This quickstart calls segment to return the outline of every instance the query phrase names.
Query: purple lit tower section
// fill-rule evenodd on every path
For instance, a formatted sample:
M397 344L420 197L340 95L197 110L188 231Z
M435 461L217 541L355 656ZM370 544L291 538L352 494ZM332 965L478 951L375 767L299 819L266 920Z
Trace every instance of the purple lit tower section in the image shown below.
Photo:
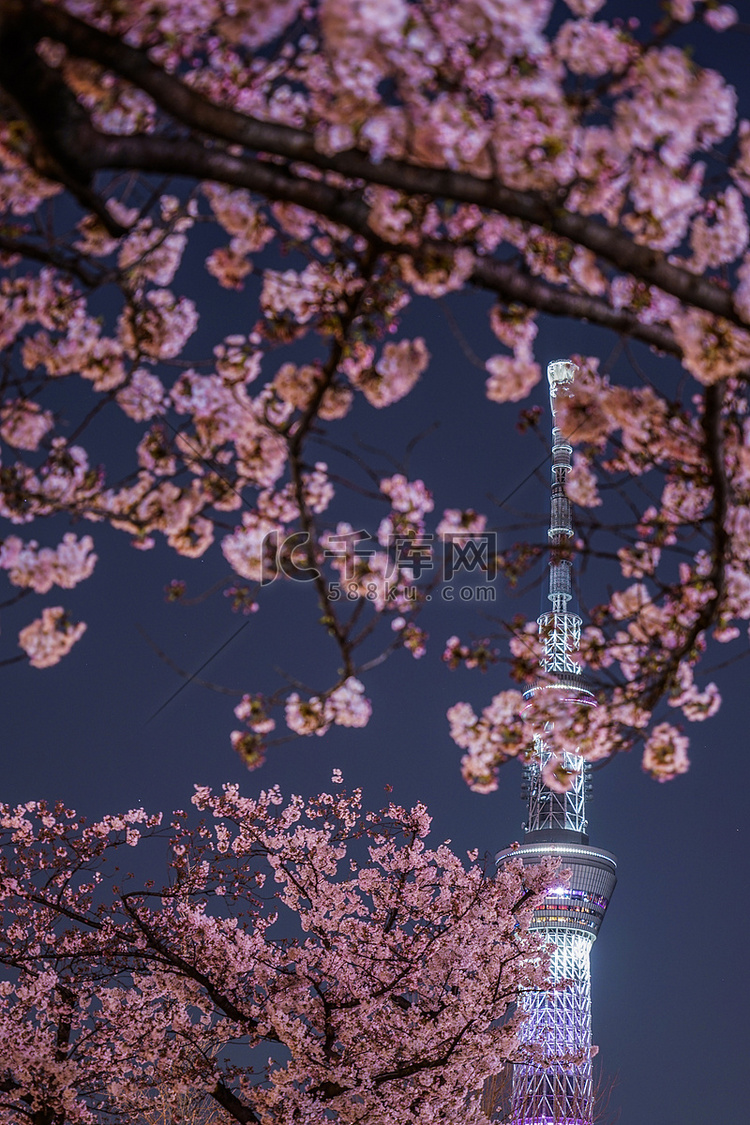
M543 737L536 740L534 757L524 771L524 795L529 802L523 844L497 853L497 866L518 858L529 865L551 856L572 873L569 885L553 888L533 916L533 928L555 945L551 977L573 982L559 992L527 992L519 1001L529 1017L522 1025L521 1044L541 1046L546 1065L526 1061L514 1065L509 1122L513 1125L594 1125L594 1104L590 1055L591 1037L590 954L616 883L616 857L588 843L586 806L590 785L586 763L576 754L564 753L562 763L575 779L566 793L554 793L543 781L543 769L551 756L554 734L550 724ZM573 610L572 564L566 547L573 535L571 505L564 488L571 465L572 448L557 425L556 403L562 396L571 397L577 368L571 361L555 361L547 366L553 424L549 581L549 607L537 619L545 647L539 679L524 692L528 707L544 692L560 692L579 704L596 706L595 698L575 659L580 640L581 619Z

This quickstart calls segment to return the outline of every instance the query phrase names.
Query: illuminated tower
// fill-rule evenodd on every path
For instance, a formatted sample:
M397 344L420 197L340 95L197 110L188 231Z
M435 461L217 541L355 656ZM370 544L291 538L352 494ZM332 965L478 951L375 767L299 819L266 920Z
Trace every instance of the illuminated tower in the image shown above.
M591 1036L590 949L596 937L616 883L616 863L613 855L588 844L586 809L589 786L586 763L576 754L564 753L561 765L572 774L573 784L561 795L544 784L543 771L551 756L555 735L549 723L544 738L536 738L534 760L525 768L524 785L529 809L522 845L498 852L497 864L520 858L529 865L548 857L560 858L562 868L571 871L570 884L552 888L533 918L532 927L555 945L551 974L555 981L569 980L573 983L559 992L528 992L519 1000L529 1017L521 1027L521 1043L540 1043L547 1066L522 1061L514 1066L509 1121L514 1125L592 1125L594 1108L590 1054ZM571 508L564 486L571 466L572 449L557 424L556 399L571 395L577 367L570 361L557 361L548 365L553 428L549 580L549 608L537 619L545 647L539 679L524 692L529 708L542 693L554 691L582 706L597 705L574 657L579 648L581 619L573 610L572 564L565 547L573 535ZM576 1055L584 1061L570 1062Z

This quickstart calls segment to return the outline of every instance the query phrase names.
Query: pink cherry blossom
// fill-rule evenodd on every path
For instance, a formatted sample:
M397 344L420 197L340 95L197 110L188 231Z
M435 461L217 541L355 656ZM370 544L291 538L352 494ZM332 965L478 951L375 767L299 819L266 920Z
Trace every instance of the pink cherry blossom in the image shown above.
M0 435L7 444L15 448L32 451L37 449L44 436L52 429L54 422L51 412L42 410L36 402L18 399L6 403L0 410Z
M737 188L729 187L716 201L714 205L709 204L706 213L697 217L692 224L690 238L694 256L694 269L701 274L708 268L714 268L737 259L747 247L750 234L741 196Z
M586 459L580 454L576 452L573 458L573 466L567 476L566 485L566 492L569 498L573 503L583 507L596 507L603 504L598 492L596 477Z
M125 387L118 391L116 398L118 403L126 414L135 421L147 421L159 414L163 413L165 409L165 389L158 376L143 368L138 368L133 373Z
M194 332L198 323L198 314L194 303L186 297L177 297L166 288L148 290L141 307L125 311L119 322L119 336L123 347L128 355L135 358L142 354L159 359L172 358L180 353L187 341Z
M0 545L0 569L5 569L12 584L21 587L28 587L40 594L46 593L54 586L71 589L91 575L97 560L97 555L93 553L93 539L88 534L79 541L75 534L67 532L56 549L38 547L35 540L25 543L16 536L8 536Z
M435 505L432 496L422 480L408 481L403 474L398 473L391 477L380 481L380 490L390 499L392 507L395 512L402 513L415 520L419 520L423 515L432 511Z
M703 20L713 31L724 31L736 24L738 20L738 13L736 9L733 5L725 4L720 4L715 7L706 7L703 13Z
M574 74L600 77L610 72L621 73L634 55L626 34L604 22L594 23L584 19L566 22L559 31L555 41L555 51Z
M474 269L474 254L468 249L460 248L442 264L439 260L431 261L427 269L416 270L411 258L404 256L400 259L400 264L402 277L418 295L440 298L449 292L462 288ZM456 135L465 137L465 121L456 121Z
M667 722L656 725L647 741L644 751L642 765L644 770L657 780L661 782L667 781L687 771L689 764L687 753L688 739Z
M302 735L316 734L321 737L330 728L331 722L330 714L326 711L325 700L317 696L313 696L304 701L296 691L288 696L285 707L285 718L288 728L297 734Z
M404 340L396 344L388 343L384 346L382 355L374 367L356 374L350 374L350 378L355 387L361 390L369 402L374 406L380 408L387 406L401 399L410 392L429 362L429 355L423 339L419 337L412 341Z
M457 509L446 509L436 529L436 534L441 538L450 537L456 542L462 545L468 539L481 534L487 526L487 517L470 509L464 511Z
M179 266L187 243L187 235L181 232L173 233L153 227L150 220L144 220L131 230L120 246L118 261L119 268L126 271L137 284L148 282L164 287L171 284Z
M63 806L36 802L0 807L0 843L3 871L0 902L9 921L0 938L0 1035L9 1113L23 1113L28 1105L73 1125L84 1125L102 1113L149 1113L163 1089L208 1100L233 1120L339 1120L353 1125L364 1115L395 1124L404 1120L418 1100L420 1121L458 1118L469 1125L485 1122L480 1093L483 1082L515 1056L521 1019L513 1002L519 991L549 986L550 953L529 925L556 873L554 863L507 863L499 876L487 874L473 852L467 862L430 837L430 818L423 804L365 812L360 791L345 792L340 770L333 770L334 792L285 800L276 786L248 799L232 784L219 793L196 786L192 804L206 819L196 826L181 810L168 819L136 809L87 823ZM123 875L126 849L144 848L160 837L167 846L167 870L153 882Z
M82 622L75 624L69 619L62 606L44 608L42 616L21 630L17 641L27 655L31 666L37 668L50 667L58 663L81 637L88 627Z
M355 677L348 677L342 684L331 692L327 699L327 712L332 718L334 724L347 727L361 727L366 726L371 715L371 704L364 696L364 685Z
M463 644L456 635L448 637L442 657L443 661L451 668L455 668L463 663L468 670L478 667L485 672L490 665L498 660L498 650L491 645L487 638L470 644Z
M541 371L538 364L508 357L498 355L492 357L485 362L491 377L486 381L486 393L488 398L496 402L518 401L525 397L541 378Z
M243 515L242 525L222 540L222 551L225 557L237 574L257 582L274 576L273 561L273 537L282 533L279 525L266 518L251 512Z
M322 378L322 372L318 367L311 365L298 366L291 363L285 363L279 369L273 381L274 391L284 402L301 410L307 410L317 391ZM354 397L350 387L338 384L326 387L318 407L320 418L329 421L344 417L350 409Z
M605 0L565 0L568 7L575 15L583 17L589 17L595 14L604 6Z

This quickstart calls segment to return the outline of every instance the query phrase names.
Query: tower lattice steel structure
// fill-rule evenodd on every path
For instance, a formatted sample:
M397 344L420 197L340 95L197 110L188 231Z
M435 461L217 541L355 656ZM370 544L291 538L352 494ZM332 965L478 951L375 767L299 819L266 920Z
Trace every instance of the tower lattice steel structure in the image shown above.
M565 794L552 791L544 782L543 771L552 754L554 732L549 724L544 737L536 738L535 753L524 774L524 794L529 804L523 844L497 853L497 865L519 858L528 865L549 857L560 858L562 868L572 872L568 886L553 887L533 916L532 926L554 945L552 979L573 982L562 990L524 993L519 1001L529 1016L521 1028L521 1044L540 1044L546 1063L522 1062L514 1065L509 1120L513 1125L594 1125L594 1104L590 1055L591 1039L590 949L597 935L616 883L616 857L588 843L586 807L590 784L586 764L577 754L564 753L561 764L573 774L573 783ZM579 648L581 619L573 608L572 564L566 546L573 535L571 505L564 488L571 465L572 448L557 425L556 399L571 395L577 367L570 361L554 361L547 368L553 424L549 581L549 608L537 619L545 645L540 678L524 692L529 707L540 694L556 690L580 705L596 706L596 699L573 656Z

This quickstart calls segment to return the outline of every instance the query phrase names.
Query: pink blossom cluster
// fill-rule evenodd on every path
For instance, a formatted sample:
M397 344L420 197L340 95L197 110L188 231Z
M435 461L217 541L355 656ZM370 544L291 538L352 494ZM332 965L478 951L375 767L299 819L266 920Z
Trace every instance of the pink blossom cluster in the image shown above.
M410 392L429 362L429 354L422 338L418 337L411 341L403 340L396 344L386 342L381 357L374 366L356 372L350 367L347 372L354 386L362 392L371 405L382 408L397 402Z
M362 727L368 724L371 714L371 703L364 695L364 685L355 676L350 676L325 696L312 696L304 701L296 691L287 696L285 715L287 726L297 734L304 735L315 734L322 737L332 725L348 727Z
M703 212L693 222L690 235L693 258L692 265L696 273L703 273L709 268L717 268L738 258L747 248L750 235L742 197L737 188L731 186L714 201L710 201Z
M0 543L0 569L5 570L11 583L15 586L32 589L39 594L47 593L53 586L72 588L91 575L97 560L97 555L93 553L93 540L88 534L79 540L74 533L66 533L57 548L39 548L36 541L24 542L16 536L9 536Z
M192 219L185 216L174 230L156 228L149 219L142 220L133 226L120 245L118 256L118 266L127 274L130 281L138 288L150 283L162 288L171 284L180 265L187 243L187 232L192 225Z
M425 528L425 515L433 510L434 504L432 495L422 480L408 481L404 474L396 474L380 481L380 491L390 499L392 512L380 522L378 529L378 541L386 548L395 546L397 557L401 554L405 555L404 561L405 569L409 571L408 558L408 541L413 541L417 550L422 552L420 557L431 556L431 549L428 542L426 552L422 551L423 539ZM403 546L403 552L398 547L399 543Z
M118 336L123 349L128 356L135 359L145 356L155 359L172 359L180 353L198 326L198 313L194 302L187 297L174 295L168 288L148 289L141 304L126 308L120 318L118 326Z
M53 428L54 420L50 411L42 410L36 402L20 399L16 399L5 404L0 410L0 435L7 444L17 449L32 451L36 450L46 434Z
M362 284L352 273L335 265L327 266L317 262L313 262L302 271L287 270L282 272L271 270L265 270L260 302L262 310L268 319L287 317L296 324L303 325L318 315L321 309L336 308L347 294L354 293Z
M31 667L44 668L57 664L71 649L87 629L85 622L73 623L62 606L44 608L41 616L19 632L18 643L28 657Z
M594 78L601 77L608 73L619 74L624 70L636 54L629 36L606 22L593 22L587 19L570 20L562 25L555 40L556 52L571 73Z
M407 621L404 617L398 616L393 619L391 623L392 630L399 634L399 639L406 650L410 652L414 659L420 659L427 651L428 634L413 621Z
M285 363L279 369L273 381L274 392L285 403L301 411L308 410L319 392L323 376L321 369L314 365L296 365L292 363ZM326 421L332 421L343 417L348 413L353 401L353 393L349 387L339 383L334 383L324 388L318 408L319 417Z
M712 682L708 684L704 690L700 691L694 681L692 666L686 661L682 661L677 669L675 686L668 701L671 706L680 708L687 719L691 721L702 721L713 716L721 705L721 696L716 684Z
M596 507L601 505L602 501L599 495L596 476L585 457L576 450L573 457L573 464L566 480L566 493L569 499L575 504L582 507Z
M523 697L520 691L505 691L496 695L478 717L469 703L456 703L447 712L451 736L458 746L466 751L461 763L463 777L474 791L485 793L497 789L498 766L508 759L525 753L531 744L530 733L523 717Z
M62 185L54 182L33 170L24 155L18 151L18 144L11 123L3 121L0 125L0 206L3 212L16 216L23 216L33 213L45 201L59 194L63 189Z
M420 521L425 514L433 510L434 504L432 496L422 480L408 481L403 474L398 473L389 478L384 478L380 483L380 491L386 495L390 500L393 510L406 516L415 523Z
M520 359L497 355L487 360L486 365L491 377L486 382L487 397L492 401L502 403L510 401L518 401L526 397L541 378L541 371L538 364Z
M87 823L61 804L38 802L0 807L0 906L6 923L0 935L0 1031L8 1113L35 1112L74 1125L84 1125L100 1114L139 1116L165 1087L231 1110L236 1120L324 1122L332 1117L352 1125L364 1115L389 1123L458 1118L470 1125L486 1121L479 1096L484 1080L500 1071L516 1053L521 1018L512 1005L519 990L548 987L550 954L529 924L555 875L554 864L507 863L499 876L489 876L473 852L467 861L429 838L430 819L423 805L364 811L360 792L343 792L340 771L334 771L334 792L285 800L276 787L246 799L233 784L219 793L197 786L192 804L206 818L195 827L182 809L167 818L138 809ZM168 870L142 882L121 872L149 861L129 854L159 838L167 844Z
M447 639L442 659L452 670L463 664L467 669L480 668L483 672L487 670L490 664L498 662L498 650L486 639L475 641L470 644L463 644L455 634Z
M359 535L350 524L341 521L333 531L324 533L320 539L320 545L328 556L331 568L339 575L341 587L348 601L364 601L379 614L389 610L401 615L411 612L420 599L420 590L413 583L413 571L408 567L399 565L398 559L390 551L369 549L361 554L356 550ZM390 521L382 521L388 526L382 528L384 536L390 536Z
M166 406L164 385L158 376L144 368L137 368L129 378L126 384L117 392L116 399L124 412L136 422L148 421L159 414L164 413Z
M642 762L643 769L658 781L663 782L687 771L689 764L687 752L688 739L669 723L660 723L653 730L646 742Z
M433 258L427 267L416 268L411 257L404 255L399 260L401 276L417 295L435 298L443 297L448 293L462 288L473 272L475 261L474 253L466 247L459 247L454 253L447 255L443 261ZM457 119L455 123L457 137L466 138L465 123Z
M279 524L254 512L244 512L242 519L242 524L222 540L222 552L234 571L241 576L259 583L275 576L275 547L282 529Z
M0 493L0 514L15 524L26 524L37 518L49 516L66 509L88 512L94 507L95 499L100 495L101 473L90 467L85 450L78 445L68 446L64 438L56 437L51 440L51 449L37 471L19 460L4 467L7 486Z
M452 537L457 544L463 544L466 539L482 534L486 528L487 522L486 516L471 509L462 510L458 509L446 509L436 529L436 534L440 537Z
M240 703L234 710L235 716L247 726L248 730L242 731L235 730L230 733L230 740L232 747L249 769L259 768L265 760L265 753L268 734L272 733L276 727L276 722L268 713L268 705L263 697L244 694Z
M714 30L725 30L737 23L738 15L737 10L733 5L716 3L712 5L701 5L702 9L701 15L705 23ZM696 0L670 0L668 7L670 16L675 20L686 23L696 18Z
M207 270L226 288L240 288L244 278L254 268L249 256L259 251L274 238L274 232L267 222L260 208L245 189L232 190L219 183L208 183L203 185L203 194L208 198L213 213L219 225L231 236L229 245L213 251L206 261Z

